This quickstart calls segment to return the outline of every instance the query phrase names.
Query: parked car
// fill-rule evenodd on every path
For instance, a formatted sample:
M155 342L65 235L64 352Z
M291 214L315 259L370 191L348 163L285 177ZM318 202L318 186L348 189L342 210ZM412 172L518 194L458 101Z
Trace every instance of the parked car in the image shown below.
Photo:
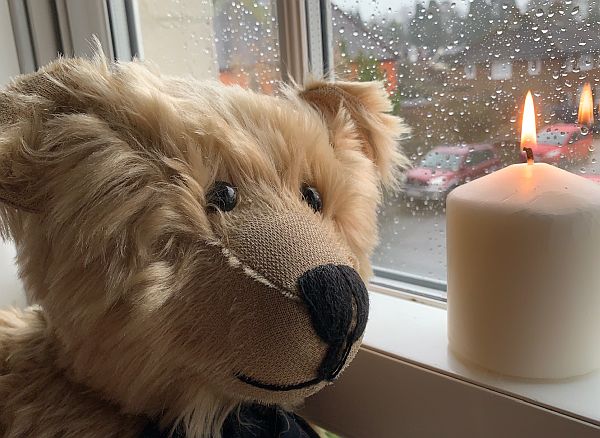
M590 157L592 142L592 133L584 134L579 124L562 123L560 124L554 124L543 128L537 135L537 145L533 147L534 161L552 164L564 165L575 162L580 162L587 161ZM521 160L526 161L524 153Z
M443 201L451 190L459 185L497 170L501 167L501 162L492 145L488 144L478 144L474 145L448 145L436 147L426 154L419 164L407 172L403 188L403 192L406 197L419 200Z

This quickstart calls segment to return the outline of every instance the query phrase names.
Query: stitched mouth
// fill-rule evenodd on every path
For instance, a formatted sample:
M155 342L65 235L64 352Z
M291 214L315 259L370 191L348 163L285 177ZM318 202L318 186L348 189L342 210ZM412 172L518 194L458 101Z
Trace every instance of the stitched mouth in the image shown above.
M247 384L258 388L276 392L290 391L305 388L316 384L322 382L323 379L317 378L303 382L292 384L285 385L277 384L273 384L262 382L258 380L247 376L240 373L236 375L237 379Z
M232 268L241 270L246 275L254 281L256 281L266 286L279 292L287 298L297 301L301 300L295 293L277 285L272 281L266 278L264 275L245 263L229 249L224 246L219 242L208 242L208 244L219 248L222 255Z

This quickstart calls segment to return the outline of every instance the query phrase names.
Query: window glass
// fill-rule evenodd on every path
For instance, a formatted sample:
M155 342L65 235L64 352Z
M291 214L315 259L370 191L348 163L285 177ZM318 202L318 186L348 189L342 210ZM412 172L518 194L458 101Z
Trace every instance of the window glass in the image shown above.
M505 61L493 61L491 65L491 79L496 80L506 80L512 78L512 63Z
M560 0L472 0L461 2L446 0L334 0L332 13L333 41L337 76L357 80L383 80L394 105L394 113L402 117L413 131L403 146L413 165L405 174L402 193L388 194L380 216L382 239L374 257L375 266L444 281L446 277L445 254L445 196L456 186L523 159L519 146L521 109L528 89L532 91L536 105L539 143L562 147L574 133L578 136L574 147L555 148L541 147L534 150L535 161L551 163L593 181L599 169L596 159L600 126L597 122L582 129L577 125L580 91L587 81L594 91L595 115L598 120L600 79L600 2ZM493 150L476 152L477 145L490 144Z
M541 71L541 61L539 60L532 60L528 61L528 73L533 76L538 75Z
M567 132L558 130L548 130L543 132L542 132L537 135L537 140L538 144L544 144L548 145L561 146L565 144L567 139L569 135Z
M275 0L258 0L248 1L214 0L214 24L215 42L219 72L219 79L226 84L234 84L268 93L272 93L277 82L281 80L278 38L278 31L276 19Z
M226 0L139 0L138 5L143 52L143 57L160 66L162 72L182 75L191 75L199 79L214 78L230 85L234 84L268 93L273 92L275 84L281 79L279 60L278 32L276 19L275 0L234 1Z
M475 151L470 154L471 155L470 164L472 166L478 165L486 161L487 161L488 157L486 151Z
M460 155L449 153L444 151L434 150L426 155L421 162L421 166L425 168L434 169L453 170L457 170L460 166L462 159Z
M468 79L476 79L476 67L473 65L467 65L464 70L465 72L465 78Z
M161 71L165 74L190 75L200 79L208 79L215 78L218 72L218 68L213 44L214 34L210 1L188 0L138 0L139 22L139 31L142 41L141 57L159 66Z

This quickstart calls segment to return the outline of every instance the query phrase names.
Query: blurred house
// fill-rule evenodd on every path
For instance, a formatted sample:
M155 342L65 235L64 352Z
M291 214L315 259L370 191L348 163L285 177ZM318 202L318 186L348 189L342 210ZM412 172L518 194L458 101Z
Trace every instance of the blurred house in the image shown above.
M484 90L496 89L504 91L520 98L524 89L529 89L543 96L544 105L549 108L555 117L564 120L572 119L575 115L580 91L584 82L589 82L593 85L600 82L600 24L580 22L566 26L549 21L541 24L524 23L518 27L494 31L461 52L451 54L444 58L450 86L459 89ZM600 98L600 86L595 85L595 99L597 105Z

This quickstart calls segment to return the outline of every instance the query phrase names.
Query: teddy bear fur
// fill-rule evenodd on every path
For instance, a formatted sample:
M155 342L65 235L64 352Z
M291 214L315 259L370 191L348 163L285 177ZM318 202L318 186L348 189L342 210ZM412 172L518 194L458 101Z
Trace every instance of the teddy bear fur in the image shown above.
M190 438L219 436L224 419L243 401L294 407L329 382L321 380L301 389L278 391L251 387L233 377L240 370L280 384L312 379L326 348L298 300L295 279L305 270L326 262L349 267L366 280L371 272L369 257L377 241L376 212L382 197L382 185L393 186L396 169L405 161L396 144L406 130L398 119L389 115L390 105L383 87L377 83L313 83L301 89L286 88L276 97L214 83L162 76L152 68L139 62L113 64L100 55L92 59L60 59L33 74L17 77L0 95L0 224L3 237L15 241L19 271L32 308L0 310L0 438L137 437L151 420L168 432L178 426ZM207 194L215 181L231 181L239 190L239 205L229 214L209 208ZM307 183L319 189L324 209L316 214L302 198L299 187ZM356 352L361 340L355 340L344 367Z

